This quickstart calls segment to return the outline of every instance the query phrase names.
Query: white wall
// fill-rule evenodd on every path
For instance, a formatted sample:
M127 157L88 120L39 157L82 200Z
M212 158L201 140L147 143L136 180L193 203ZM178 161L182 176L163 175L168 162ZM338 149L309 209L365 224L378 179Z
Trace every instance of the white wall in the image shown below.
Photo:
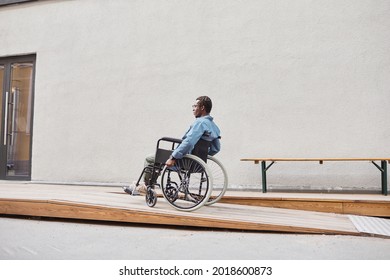
M0 56L37 53L32 177L33 181L90 182L125 182L135 180L142 169L144 156L154 151L157 138L161 136L181 137L193 119L191 106L198 95L209 95L214 103L212 114L222 130L223 149L219 156L228 169L232 186L250 186L260 184L260 166L240 161L241 157L390 157L390 132L388 124L390 111L390 0L339 0L319 1L302 0L288 1L224 0L196 1L192 0L138 1L114 0L80 0L76 1L44 1L0 8ZM324 164L278 163L269 170L268 182L273 185L338 187L347 186L380 188L380 173L371 163L328 163Z

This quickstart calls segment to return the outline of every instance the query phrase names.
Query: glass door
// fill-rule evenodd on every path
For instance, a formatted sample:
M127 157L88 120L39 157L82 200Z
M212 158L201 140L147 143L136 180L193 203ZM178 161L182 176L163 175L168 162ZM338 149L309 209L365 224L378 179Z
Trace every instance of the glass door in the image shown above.
M0 111L2 118L1 148L0 167L0 178L4 179L27 180L31 179L31 153L32 131L32 107L34 82L34 71L35 57L30 56L28 57L17 57L0 60L0 84L2 91L2 107Z

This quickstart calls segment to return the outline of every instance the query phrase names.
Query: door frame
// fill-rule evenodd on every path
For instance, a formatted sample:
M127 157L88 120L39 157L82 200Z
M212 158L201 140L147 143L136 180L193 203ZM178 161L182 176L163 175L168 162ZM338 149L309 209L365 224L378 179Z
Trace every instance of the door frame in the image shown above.
M31 181L32 163L32 153L33 131L34 102L35 98L35 82L36 60L36 54L30 54L26 55L4 57L0 57L0 64L5 65L4 82L3 87L1 90L1 95L2 101L0 105L2 106L2 113L0 117L1 124L0 127L0 135L1 139L0 143L0 180L8 180L27 181ZM8 142L5 146L3 140L5 136L5 114L7 110L5 110L7 104L5 104L6 100L5 96L6 92L11 90L11 63L20 63L22 62L31 62L33 65L32 73L31 90L31 97L30 128L29 158L28 172L28 176L13 176L7 175L7 152Z

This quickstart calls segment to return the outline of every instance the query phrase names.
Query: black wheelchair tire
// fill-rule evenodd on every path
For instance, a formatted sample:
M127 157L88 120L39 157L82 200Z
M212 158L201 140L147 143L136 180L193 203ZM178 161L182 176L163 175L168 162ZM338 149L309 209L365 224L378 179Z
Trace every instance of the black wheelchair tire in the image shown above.
M152 188L148 187L147 190L145 197L145 199L147 206L152 207L154 207L156 205L157 201L157 195L156 191Z

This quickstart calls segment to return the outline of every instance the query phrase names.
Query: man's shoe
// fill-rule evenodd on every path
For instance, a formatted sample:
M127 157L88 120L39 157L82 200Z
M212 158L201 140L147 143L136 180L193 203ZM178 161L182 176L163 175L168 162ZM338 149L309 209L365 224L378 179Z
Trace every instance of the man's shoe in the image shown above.
M126 186L122 187L125 192L131 195L133 195L133 190L134 190L133 186Z
M141 183L137 186L136 187L136 183L131 184L133 185L123 187L123 190L127 193L134 196L139 195L145 195L147 191L147 187L146 187L145 183Z

